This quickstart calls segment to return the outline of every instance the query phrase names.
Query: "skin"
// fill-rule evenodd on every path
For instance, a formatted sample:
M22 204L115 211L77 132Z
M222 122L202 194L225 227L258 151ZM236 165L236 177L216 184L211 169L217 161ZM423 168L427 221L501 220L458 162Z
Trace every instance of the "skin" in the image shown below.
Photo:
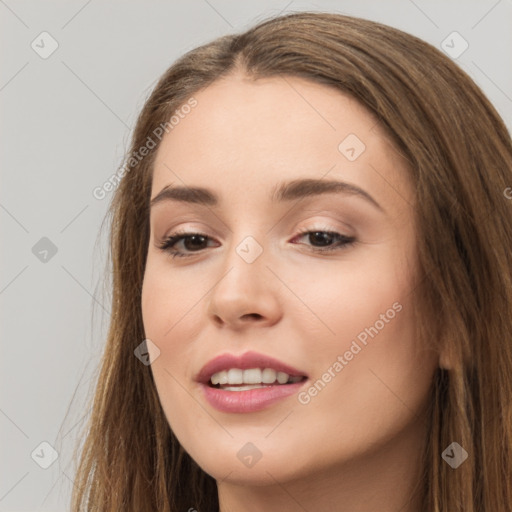
M415 340L411 293L417 283L414 213L414 199L405 161L386 138L373 115L352 98L324 85L293 77L252 80L241 74L232 74L194 95L199 104L163 138L155 163L151 198L168 184L209 187L220 196L220 206L210 207L171 201L155 204L150 215L151 233L142 293L142 311L146 335L161 351L151 366L160 399L169 424L179 441L201 468L217 480L221 511L302 510L385 511L419 511L418 496L412 493L423 469L420 458L427 434L424 411L439 355ZM220 412L208 405L193 377L209 360L222 353L241 354L249 350L265 353L298 368L311 377L301 390L307 390L330 369L335 376L305 405L292 395L262 411L240 414ZM270 192L277 183L299 178L338 179L357 185L373 197L383 211L357 195L327 194L276 204L270 202ZM364 329L374 325L396 302L402 307L366 345L337 373L332 367ZM325 230L356 237L355 244L326 253L314 252L322 245L318 238L298 234L300 229ZM176 229L207 234L207 242L179 241L175 248L191 256L176 259L158 247ZM357 159L349 161L337 146L352 132L367 146ZM247 263L235 250L248 235L254 238L264 251L253 263ZM263 455L255 465L247 468L236 455L250 441ZM337 238L326 243L336 247Z

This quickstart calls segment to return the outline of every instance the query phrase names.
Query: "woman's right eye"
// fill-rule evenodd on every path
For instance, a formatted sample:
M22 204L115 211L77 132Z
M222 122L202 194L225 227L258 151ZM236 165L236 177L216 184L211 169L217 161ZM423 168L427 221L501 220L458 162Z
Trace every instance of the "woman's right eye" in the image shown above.
M201 233L193 233L183 232L181 233L175 233L166 238L160 246L159 246L162 250L171 254L173 258L176 257L187 257L193 254L182 253L184 252L175 249L175 245L183 240L186 245L186 241L192 241L192 248L195 245L201 245L206 240L210 238L206 235ZM185 249L190 250L190 247L185 247ZM205 247L200 247L199 250L201 250ZM194 252L199 252L197 251L191 251Z

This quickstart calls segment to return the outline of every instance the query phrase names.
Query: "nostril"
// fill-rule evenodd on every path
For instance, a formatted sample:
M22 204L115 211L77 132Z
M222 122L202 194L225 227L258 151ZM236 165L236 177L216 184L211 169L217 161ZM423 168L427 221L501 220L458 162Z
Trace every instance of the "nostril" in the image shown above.
M252 313L254 314L249 314L243 315L242 319L247 317L259 319L263 317L259 314Z

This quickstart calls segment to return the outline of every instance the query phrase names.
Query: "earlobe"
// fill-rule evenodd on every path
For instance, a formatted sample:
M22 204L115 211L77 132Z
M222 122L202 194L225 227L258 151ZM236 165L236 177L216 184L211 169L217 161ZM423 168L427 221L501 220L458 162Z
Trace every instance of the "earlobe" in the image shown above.
M452 369L453 365L452 364L451 358L448 353L448 349L443 349L440 354L439 359L439 367L444 370L448 370Z

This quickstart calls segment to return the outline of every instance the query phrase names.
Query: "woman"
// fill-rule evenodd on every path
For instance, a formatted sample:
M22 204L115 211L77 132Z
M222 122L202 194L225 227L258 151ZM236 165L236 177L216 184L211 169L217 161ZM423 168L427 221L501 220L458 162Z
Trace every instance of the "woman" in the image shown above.
M327 13L300 13L270 19L242 34L222 37L183 56L161 78L140 113L121 183L112 202L113 313L90 423L75 483L73 510L202 511L306 510L483 512L512 510L512 204L506 195L512 184L512 142L503 121L473 81L441 52L413 36L375 22Z

